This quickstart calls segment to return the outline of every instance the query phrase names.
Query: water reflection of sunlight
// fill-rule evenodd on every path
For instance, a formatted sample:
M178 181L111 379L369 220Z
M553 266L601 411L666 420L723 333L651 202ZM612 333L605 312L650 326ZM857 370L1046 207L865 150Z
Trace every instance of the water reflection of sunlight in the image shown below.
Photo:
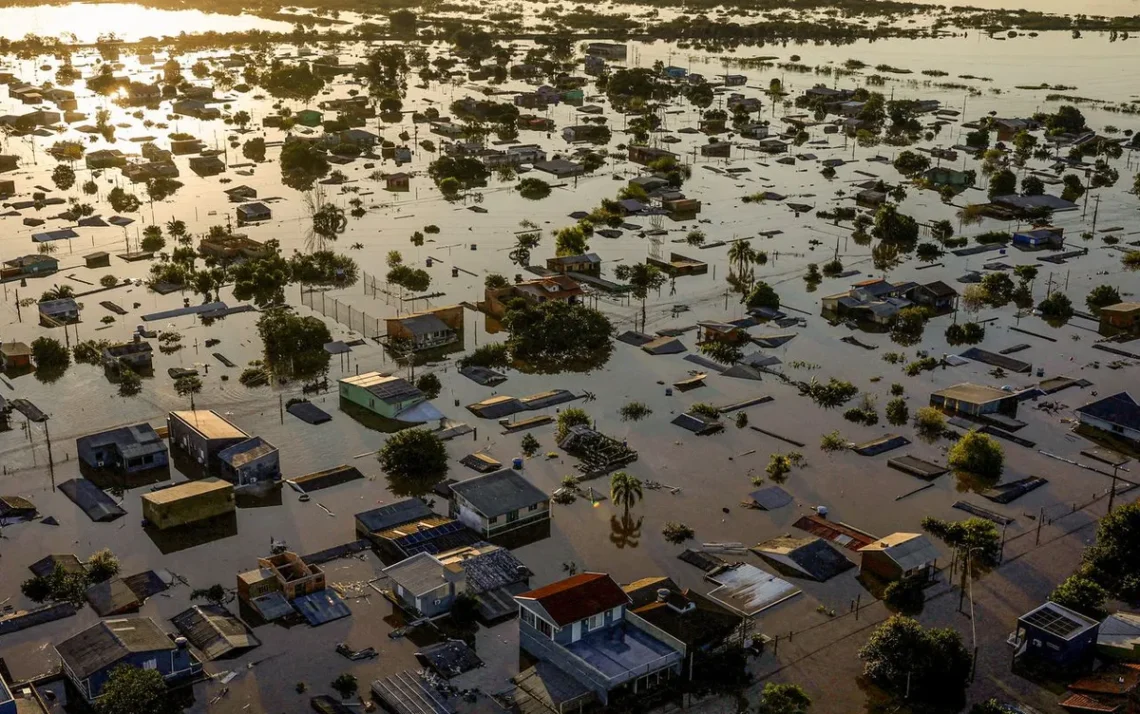
M287 23L268 20L246 15L221 15L192 10L161 10L123 3L90 4L75 3L67 5L3 8L0 22L4 36L21 37L29 33L45 36L63 36L67 41L93 42L101 35L115 34L118 38L127 41L135 41L147 36L186 33L245 31L253 29L272 31L288 31L292 27Z

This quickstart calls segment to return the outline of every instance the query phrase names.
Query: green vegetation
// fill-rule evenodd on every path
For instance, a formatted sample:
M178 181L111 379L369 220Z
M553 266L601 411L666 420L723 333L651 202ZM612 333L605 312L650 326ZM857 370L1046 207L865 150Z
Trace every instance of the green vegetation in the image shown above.
M430 486L444 477L448 470L448 458L446 449L442 441L433 432L423 428L413 428L400 431L390 436L379 451L378 459L381 467L391 478Z
M888 402L885 409L885 413L887 420L891 425L900 426L906 424L909 420L909 410L905 398L897 397Z
M439 396L442 389L442 384L438 376L433 373L424 373L416 380L416 388L423 392L428 399L434 399Z
M925 597L923 591L924 582L922 577L911 577L891 582L883 591L883 600L891 610L907 615L914 615L920 613L925 603Z
M1104 608L1109 594L1094 580L1082 574L1078 573L1070 576L1053 590L1048 599L1053 602L1100 621L1108 614Z
M643 497L643 489L641 481L623 471L619 471L612 474L610 480L610 500L623 508L624 515L628 517L630 509Z
M1095 543L1086 549L1083 556L1082 573L1097 583L1114 598L1129 602L1140 600L1140 550L1135 546L1140 540L1140 504L1129 503L1115 509L1101 520L1097 529Z
M998 479L1003 471L1004 456L1001 446L993 437L975 430L971 430L955 443L949 452L948 463L952 468L984 478L991 479Z
M826 452L834 452L843 451L849 448L849 443L846 438L841 435L837 430L822 436L820 444L820 449Z
M695 531L690 527L682 523L673 521L667 521L662 528L662 534L668 542L677 545L681 544L695 537Z
M761 692L756 712L758 714L808 714L811 708L811 700L800 686L793 684L780 684L773 682L766 682Z
M541 446L538 440L533 434L527 433L521 441L520 448L525 456L530 457L534 455L538 451Z
M327 326L318 318L309 316L301 317L279 307L263 312L257 324L259 334L264 344L265 363L278 377L308 380L327 374L330 356L323 346L333 340Z
M944 415L936 408L927 406L918 409L915 416L914 423L917 433L922 437L928 440L934 440L940 438L944 434L946 427L946 420Z
M550 195L552 189L549 183L537 178L528 177L521 180L517 186L520 195L525 198L532 200L540 200Z
M963 706L967 680L970 674L972 657L954 629L924 629L918 622L905 616L895 615L874 630L859 654L864 663L863 675L890 696L900 701L909 694L909 706L921 705L936 709L957 710Z
M510 333L507 343L513 362L534 371L548 373L572 370L578 371L595 368L606 362L612 350L611 337L613 329L608 319L600 312L580 303L574 304L561 301L548 301L537 306L518 300L508 310L503 320L504 325Z
M39 337L31 343L32 357L37 369L50 372L57 371L62 373L70 365L70 354L63 344L54 338L44 337Z
M180 714L183 708L170 697L168 688L161 674L155 669L146 669L127 664L115 666L101 690L95 708L96 714Z
M623 421L639 421L650 415L652 411L648 406L641 402L633 401L622 406L619 412Z
M845 404L857 395L859 390L851 383L845 380L840 380L833 377L825 384L813 377L809 382L798 384L800 394L811 398L817 405L827 409L836 408Z
M773 288L767 283L763 281L759 281L754 285L744 301L748 308L752 309L763 308L769 308L777 311L780 307L780 298Z
M555 440L560 442L568 435L571 428L575 426L592 426L592 421L588 414L581 408L571 407L559 412L556 424L555 436Z
M1057 322L1062 322L1073 316L1074 311L1071 301L1064 293L1058 292L1053 292L1037 304L1037 308L1041 313L1043 317L1050 321Z
M1093 289L1086 298L1086 304L1092 312L1097 312L1104 307L1117 304L1121 302L1121 296L1115 287L1108 285L1100 285Z

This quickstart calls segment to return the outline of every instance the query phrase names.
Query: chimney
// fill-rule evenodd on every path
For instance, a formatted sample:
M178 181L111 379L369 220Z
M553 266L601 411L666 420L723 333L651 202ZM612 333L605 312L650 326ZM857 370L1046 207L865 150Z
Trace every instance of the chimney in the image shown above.
M133 342L137 344L141 342L141 336L140 334L136 332L133 336Z
M179 636L174 641L176 646L180 649L186 649L188 645L188 640L184 637Z
M657 603L663 603L667 602L671 593L669 589L665 588L661 588L657 590Z

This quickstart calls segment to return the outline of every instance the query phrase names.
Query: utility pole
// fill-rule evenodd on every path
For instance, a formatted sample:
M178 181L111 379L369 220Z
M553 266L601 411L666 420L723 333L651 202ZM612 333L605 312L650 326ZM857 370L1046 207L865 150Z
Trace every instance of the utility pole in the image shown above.
M54 465L48 421L44 420L44 426L49 466L49 471L51 479L53 493L55 490Z
M1095 198L1094 213L1092 221L1092 231L1095 235L1100 201L1101 201L1101 196L1098 194Z

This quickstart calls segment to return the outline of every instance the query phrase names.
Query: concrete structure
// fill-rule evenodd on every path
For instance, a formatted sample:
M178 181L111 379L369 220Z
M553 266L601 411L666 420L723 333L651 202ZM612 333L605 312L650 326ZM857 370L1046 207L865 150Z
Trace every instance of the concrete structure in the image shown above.
M169 443L183 451L208 471L216 472L220 469L219 453L225 449L250 439L250 435L212 410L170 411L167 422Z
M1077 416L1081 425L1104 433L1113 437L1121 438L1140 443L1140 404L1126 392L1119 393L1099 399L1076 409Z
M642 618L626 618L630 597L606 574L585 573L515 596L520 608L519 625L520 648L542 662L550 663L594 693L603 704L608 705L612 696L624 692L636 694L680 674L682 668L684 644L660 631L645 626Z
M221 236L208 236L201 239L198 249L203 256L229 260L240 258L254 259L268 255L264 243L249 238L243 234L232 234Z
M1015 394L993 387L968 383L962 383L931 393L930 405L949 412L975 417L983 417L991 415L1004 415L1012 418L1016 417L1019 401Z
M272 216L272 212L270 208L263 203L256 202L239 205L236 209L236 214L239 224L271 220Z
M281 592L286 599L291 601L301 596L324 590L326 586L325 574L322 569L315 565L309 565L298 555L288 550L268 557L258 559L258 569L238 575L238 592L241 599L246 601L274 591Z
M151 525L161 530L180 526L212 518L221 515L234 512L235 508L234 488L232 484L215 478L187 482L141 495L143 518Z
M520 282L503 288L486 288L485 293L486 301L483 305L484 309L494 317L502 317L506 312L506 303L515 298L521 298L532 305L539 305L548 301L561 301L573 304L585 293L580 285L569 276L557 275Z
M402 605L426 617L433 617L449 612L457 596L466 592L466 576L462 567L455 563L446 564L430 553L421 552L386 568L382 571L391 581L393 594Z
M392 340L403 341L417 351L444 346L458 341L464 327L464 307L459 305L436 308L400 317L386 318L386 329L390 344Z
M64 673L86 701L93 704L100 696L103 688L114 668L122 665L155 670L168 682L190 679L201 672L202 666L190 651L185 640L173 641L148 617L125 617L101 621L55 646Z
M220 474L238 488L260 486L277 482L281 479L279 449L260 437L255 436L220 450L217 455L221 466Z
M936 569L939 552L925 535L914 533L900 533L892 534L860 549L862 557L860 572L864 574L868 573L888 582L911 578L929 579Z
M351 402L385 418L397 419L400 413L427 400L425 395L405 379L399 377L384 375L378 372L369 372L339 380L339 392L341 399Z
M1009 636L1008 641L1015 649L1014 659L1025 658L1054 669L1069 671L1081 669L1090 665L1094 657L1099 627L1099 622L1052 602L1045 603L1018 618L1016 630Z
M468 526L487 539L527 526L551 520L549 497L512 468L498 471L456 483L451 485L450 515Z
M1140 334L1140 302L1122 302L1112 305L1102 307L1100 311L1100 324L1103 332L1120 331L1135 335Z

